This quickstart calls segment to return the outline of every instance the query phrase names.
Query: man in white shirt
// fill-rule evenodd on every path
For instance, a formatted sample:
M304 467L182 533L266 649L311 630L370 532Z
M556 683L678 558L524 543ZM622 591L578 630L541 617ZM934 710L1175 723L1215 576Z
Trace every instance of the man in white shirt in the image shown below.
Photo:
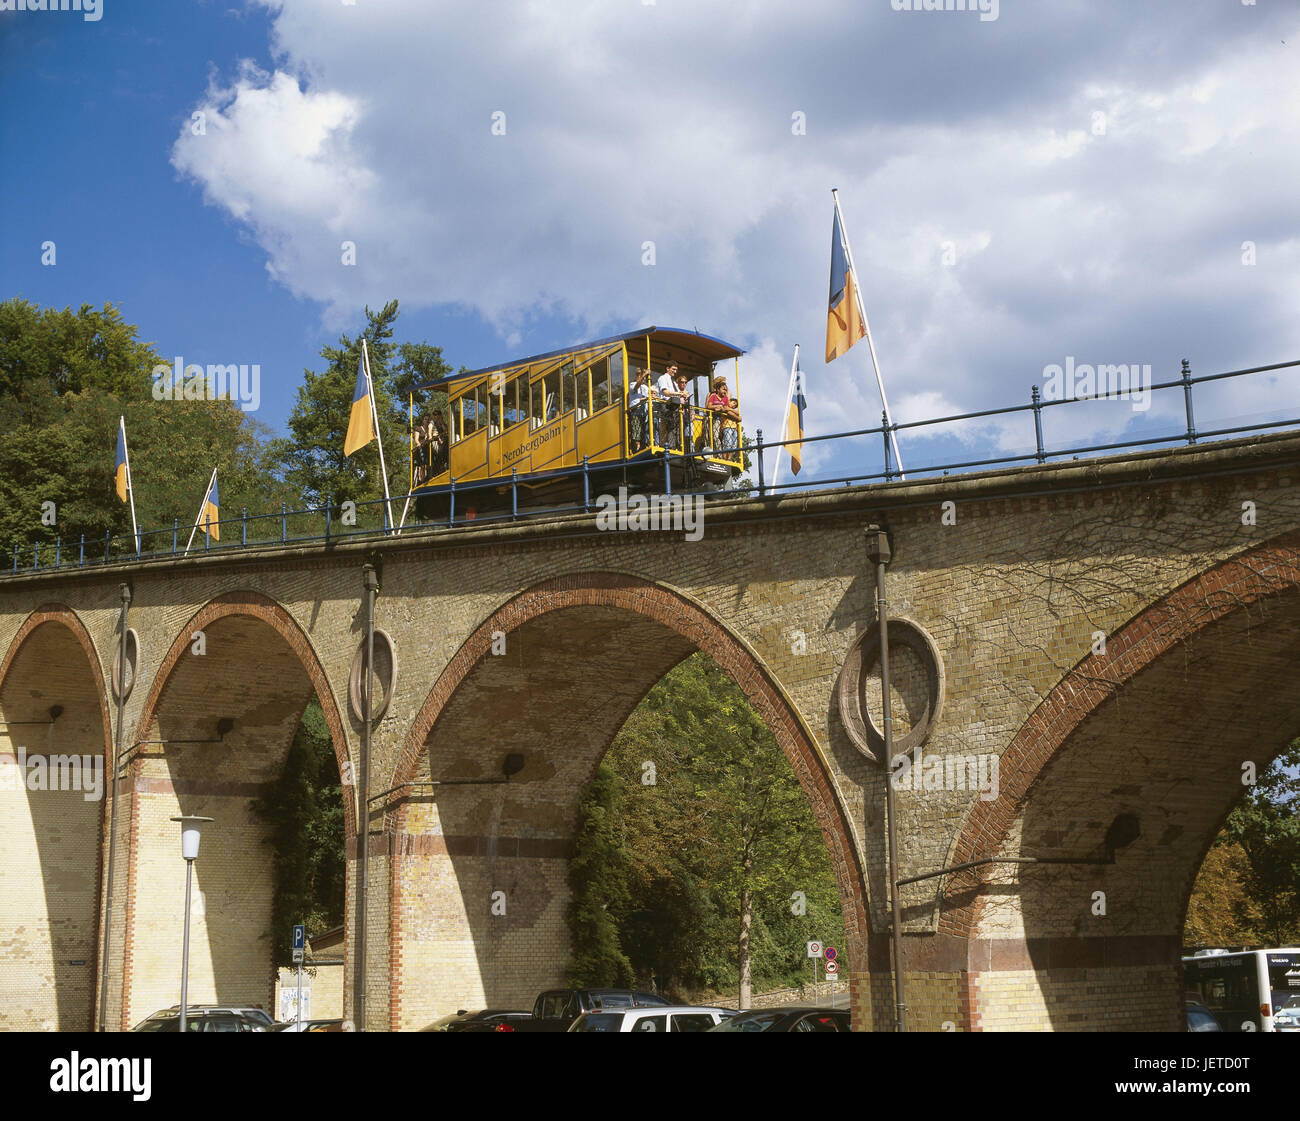
M661 444L675 448L679 446L681 406L690 399L687 389L678 386L678 367L676 363L671 363L657 381L657 398L665 403L661 411Z

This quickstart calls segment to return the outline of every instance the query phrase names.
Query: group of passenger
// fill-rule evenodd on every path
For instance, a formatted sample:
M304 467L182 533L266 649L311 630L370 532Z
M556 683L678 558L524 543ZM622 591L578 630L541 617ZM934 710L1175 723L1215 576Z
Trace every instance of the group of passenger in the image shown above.
M447 470L448 464L448 443L446 425L441 413L435 411L418 421L413 432L414 485L419 485Z
M628 401L630 450L634 455L648 446L651 400L658 430L657 444L670 449L691 453L693 424L689 408L688 376L671 362L652 387L650 382L651 372L644 368L634 368L634 379ZM703 450L734 451L738 448L738 431L740 418L737 399L730 396L725 376L714 377L705 405L709 413L703 438Z

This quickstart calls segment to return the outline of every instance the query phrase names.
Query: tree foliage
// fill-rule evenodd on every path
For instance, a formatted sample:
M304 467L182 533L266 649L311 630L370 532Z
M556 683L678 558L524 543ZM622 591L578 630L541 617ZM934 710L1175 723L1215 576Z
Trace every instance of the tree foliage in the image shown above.
M626 959L636 983L681 995L737 990L746 975L757 987L789 984L810 978L803 944L809 940L842 941L842 915L830 862L809 804L773 736L725 672L699 653L669 672L631 716L581 799L580 842L572 865L574 957L568 975L614 983L609 963Z

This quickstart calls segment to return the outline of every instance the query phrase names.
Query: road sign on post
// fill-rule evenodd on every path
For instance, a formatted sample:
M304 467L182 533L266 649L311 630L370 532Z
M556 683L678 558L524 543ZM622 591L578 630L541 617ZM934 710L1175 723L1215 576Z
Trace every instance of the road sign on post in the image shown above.
M823 952L822 945L819 941L809 941L807 944L807 956L810 958L817 958L821 957Z
M835 959L826 960L825 967L825 973L829 976L835 976L838 972L838 963Z
M837 957L837 949L832 946L826 946L824 950L824 957L829 961L834 961Z
M305 924L294 924L292 932L293 959L298 968L297 975L296 1026L299 1033L302 1029L303 965L305 946Z

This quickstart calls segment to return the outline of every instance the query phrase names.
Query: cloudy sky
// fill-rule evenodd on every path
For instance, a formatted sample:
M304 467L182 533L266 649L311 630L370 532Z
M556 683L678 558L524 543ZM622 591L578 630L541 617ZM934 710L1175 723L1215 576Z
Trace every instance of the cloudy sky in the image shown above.
M440 344L452 364L476 367L651 323L697 328L741 345L745 421L776 438L793 345L800 343L812 433L876 425L881 407L866 346L823 364L833 186L837 187L895 420L906 421L1023 403L1053 364L1150 364L1155 381L1176 377L1183 357L1198 374L1300 359L1300 13L1295 0L1002 0L979 11L911 11L904 0L474 0L104 0L98 21L74 12L0 12L0 153L10 173L0 248L0 289L46 305L116 302L168 358L261 364L261 420L279 430L320 347L361 326L363 306L401 300L398 337ZM1182 394L1164 392L1143 413L1126 400L1049 411L1047 441L1056 446L1180 429ZM1197 398L1200 428L1300 414L1300 376L1281 374L1206 387ZM1033 450L1032 420L899 435L905 465ZM818 451L810 466L823 476L880 470L877 444ZM41 265L44 241L57 243L57 264Z

